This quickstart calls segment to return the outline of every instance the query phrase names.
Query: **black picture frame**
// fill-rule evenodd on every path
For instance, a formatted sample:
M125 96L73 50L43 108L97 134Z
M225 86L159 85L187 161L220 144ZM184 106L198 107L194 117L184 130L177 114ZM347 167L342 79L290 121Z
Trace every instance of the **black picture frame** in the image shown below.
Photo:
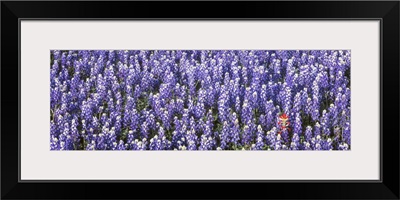
M112 2L100 1L58 1L1 1L1 80L2 88L1 109L1 199L143 199L187 199L192 198L257 199L399 199L399 59L399 13L400 3L396 1L292 1L256 1L252 2L226 1L213 2L209 1L198 2L166 1L155 2L121 1ZM248 181L142 181L138 182L126 181L49 181L45 182L31 181L20 181L19 170L19 162L20 104L20 65L19 54L20 50L19 27L21 19L93 19L122 20L126 19L147 20L157 19L174 20L213 20L217 19L232 20L304 19L311 20L330 19L334 20L365 19L381 19L381 67L380 104L381 148L381 181L375 181Z

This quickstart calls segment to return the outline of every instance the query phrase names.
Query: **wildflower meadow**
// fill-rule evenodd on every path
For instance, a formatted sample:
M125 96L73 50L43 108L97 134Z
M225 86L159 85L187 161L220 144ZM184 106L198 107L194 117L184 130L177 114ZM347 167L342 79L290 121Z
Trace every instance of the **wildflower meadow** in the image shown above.
M351 50L50 50L50 150L264 150L351 150L351 128L350 124L351 98L350 74L351 58Z

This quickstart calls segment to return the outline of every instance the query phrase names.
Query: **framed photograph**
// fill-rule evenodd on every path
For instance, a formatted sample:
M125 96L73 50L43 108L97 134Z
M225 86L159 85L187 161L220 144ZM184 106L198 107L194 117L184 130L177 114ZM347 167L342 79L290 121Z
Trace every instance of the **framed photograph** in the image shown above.
M308 1L204 2L73 1L67 2L1 1L1 31L2 104L1 159L1 199L82 199L86 198L135 199L215 198L310 199L399 199L399 1Z

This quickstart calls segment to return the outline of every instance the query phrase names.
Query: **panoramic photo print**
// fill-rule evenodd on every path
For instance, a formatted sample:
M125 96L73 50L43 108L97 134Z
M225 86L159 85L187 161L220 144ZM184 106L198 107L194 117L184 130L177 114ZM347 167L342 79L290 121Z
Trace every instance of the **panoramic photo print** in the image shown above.
M260 151L277 150L351 150L351 97L350 74L351 50L50 50L50 150L199 150L256 150Z

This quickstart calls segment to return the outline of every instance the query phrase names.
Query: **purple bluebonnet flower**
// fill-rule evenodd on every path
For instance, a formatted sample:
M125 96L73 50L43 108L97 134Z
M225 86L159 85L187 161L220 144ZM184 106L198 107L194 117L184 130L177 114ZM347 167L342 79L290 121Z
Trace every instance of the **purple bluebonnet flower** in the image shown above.
M236 96L235 103L235 110L239 115L241 112L241 101L239 96Z
M301 118L299 113L296 113L296 115L294 125L294 129L293 131L294 133L299 135L300 134L303 132L302 129L302 123Z
M211 136L207 137L206 135L202 135L201 137L201 141L200 143L201 143L199 147L199 150L212 150L215 145L215 142Z
M222 122L227 120L227 113L228 115L227 111L228 107L227 109L228 103L228 94L225 92L223 92L220 97L218 101L218 109L220 121Z
M215 147L216 143L215 139L213 138L212 127L213 127L212 120L211 111L209 111L207 116L207 120L204 126L203 134L201 137L200 145L199 150L211 150Z
M121 116L117 116L116 118L115 125L116 134L119 135L121 131L122 127L122 121Z
M220 148L225 149L228 147L230 140L230 130L231 132L229 125L227 121L224 121L223 123L223 127L221 132L220 135Z
M253 122L252 124L251 120L248 120L246 124L243 129L242 144L245 145L250 145L253 139L254 130L253 129Z
M279 133L276 137L276 139L273 145L274 150L282 150L283 148L283 144L284 146L281 135Z
M338 150L348 150L349 149L349 145L346 143L342 143L340 144L339 145Z
M288 129L284 129L284 131L283 129L280 135L279 133L280 137L281 135L282 141L286 143L290 141L289 139L290 137L289 130Z
M231 141L234 146L238 146L241 145L240 142L240 131L241 133L239 121L237 117L236 113L233 113L231 118L232 126L230 131Z
M60 143L60 150L73 150L74 148L73 138L71 137L70 132L70 125L67 123L65 123L63 127L63 130L62 135L61 133L59 137Z
M50 150L60 150L60 145L58 139L55 135L51 135L50 142Z
M272 148L275 148L275 145L277 133L277 129L274 127L269 131L267 131L266 136L266 145L269 146L270 150Z
M261 126L262 125L258 125L257 130L257 134L255 148L257 150L262 150L264 146L264 133Z
M116 148L116 150L126 150L126 147L123 140L120 140Z
M78 143L79 141L79 135L78 124L78 120L76 116L75 118L73 118L71 122L71 126L70 135L72 139L75 142L73 143Z
M290 147L291 150L299 150L301 148L300 143L300 139L298 134L296 133L294 133L291 140Z
M345 142L349 145L351 144L350 129L351 125L350 127L350 122L346 122L345 126L342 129L343 138L344 142Z
M248 122L252 120L253 112L252 108L249 103L247 99L246 98L243 102L241 114L243 123L244 122Z
M311 144L313 149L316 150L323 150L322 144L322 140L320 135L317 135L314 139L314 136L311 140Z
M131 150L147 150L147 143L148 143L146 138L143 138L141 141L137 139L135 139L135 140L131 142Z
M332 148L332 142L333 142L331 138L326 139L328 140L323 140L321 145L323 150L332 150L333 146Z
M284 114L285 113L290 113L292 99L291 101L291 89L287 84L286 82L285 82L282 87L282 89L279 94L280 99Z
M312 89L313 93L312 98L313 96L312 100L313 102L311 108L311 115L313 120L318 120L318 119L320 116L320 101L319 88L317 80L316 79L313 83Z
M311 126L307 126L306 129L304 137L305 135L305 141L308 142L310 141L313 135L312 134L312 127Z
M322 112L321 123L323 134L328 135L330 135L331 134L330 129L331 126L330 121L330 117L328 112L325 111L327 110L323 110Z
M193 129L189 130L188 130L186 134L187 142L188 144L187 149L190 150L197 150L197 146L196 141L197 141L197 137L195 133L195 130Z

